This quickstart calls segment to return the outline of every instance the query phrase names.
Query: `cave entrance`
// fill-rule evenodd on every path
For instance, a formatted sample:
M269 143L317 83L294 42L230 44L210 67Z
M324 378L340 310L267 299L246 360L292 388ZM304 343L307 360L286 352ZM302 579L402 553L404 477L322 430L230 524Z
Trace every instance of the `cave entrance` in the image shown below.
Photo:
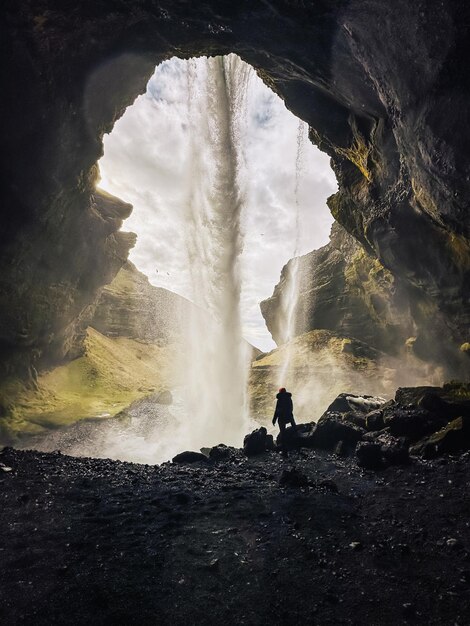
M52 445L70 453L145 462L161 462L184 449L196 449L221 442L238 446L249 428L256 425L249 410L249 364L260 353L276 348L259 309L259 302L270 296L286 262L327 243L332 221L325 199L337 190L328 158L309 142L307 125L287 110L282 100L264 84L252 68L233 54L225 57L189 59L173 58L157 66L144 94L131 105L104 140L104 155L99 164L101 189L133 205L133 211L124 226L138 234L128 262L106 289L89 331L88 356L100 350L99 362L104 364L106 352L119 362L111 365L111 377L126 378L120 382L139 395L151 397L132 406L124 421L109 420L83 439L75 431L72 449L63 440ZM296 296L295 275L287 289L286 328ZM256 416L263 424L269 416ZM98 377L109 377L107 372L98 372Z
M194 287L191 283L185 237L188 216L187 205L193 191L191 187L194 176L209 177L210 153L202 156L203 171L195 172L192 167L193 151L204 151L204 142L210 142L214 129L207 126L198 132L193 126L207 124L210 113L202 113L191 110L191 98L196 100L207 80L207 57L189 60L173 58L157 66L146 90L115 124L112 132L104 137L104 156L99 162L101 178L99 186L133 205L133 211L124 226L137 234L137 241L128 258L157 286L171 290L191 300L195 300ZM308 140L308 126L287 110L282 100L266 86L249 65L233 55L238 60L237 65L228 69L235 74L235 86L248 90L234 105L239 108L237 147L243 162L241 166L243 250L242 255L242 306L244 338L264 352L275 347L259 310L259 302L270 295L284 265L296 254L304 254L327 243L333 219L325 201L338 188L327 157ZM190 135L199 134L196 140Z

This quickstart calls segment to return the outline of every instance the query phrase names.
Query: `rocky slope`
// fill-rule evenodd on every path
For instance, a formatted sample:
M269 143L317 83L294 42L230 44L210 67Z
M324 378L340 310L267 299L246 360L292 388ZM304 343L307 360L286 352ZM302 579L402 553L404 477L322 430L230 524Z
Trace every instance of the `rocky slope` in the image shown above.
M167 290L158 288L150 284L146 276L137 270L133 264L127 261L110 284L103 289L96 304L88 308L80 323L80 335L75 335L77 351L72 361L61 364L56 363L39 373L35 373L33 382L13 375L0 382L0 442L40 432L48 428L57 428L85 418L114 415L137 398L172 387L177 379L178 357L182 348L184 326L193 305L183 298Z
M14 378L3 383L0 390L3 405L3 414L0 420L0 443L17 442L35 435L62 428L87 418L106 419L116 414L138 398L166 390L174 385L178 375L178 357L181 347L173 343L162 346L125 337L107 337L89 327L84 343L84 353L75 360L39 374L33 386Z
M181 338L183 330L189 318L192 305L189 301L166 289L156 287L150 284L148 278L131 263L127 261L110 284L104 287L91 320L90 325L101 333L111 337L116 336L127 337L164 345Z
M83 332L81 322L90 306L124 261L133 237L117 232L130 207L96 193L97 161L102 152L102 137L145 85L156 64L167 57L236 52L252 65L294 113L309 123L311 139L331 156L340 189L328 202L335 217L394 277L405 283L421 353L428 359L445 360L452 369L463 368L460 347L468 344L470 259L468 210L469 198L469 83L467 74L469 5L462 0L416 2L377 0L344 0L311 3L211 0L202 4L183 1L113 3L108 0L80 4L72 11L59 0L19 2L7 1L0 26L3 45L0 129L4 140L1 161L4 182L1 189L3 211L0 224L0 354L3 371L34 377L34 368L77 354Z

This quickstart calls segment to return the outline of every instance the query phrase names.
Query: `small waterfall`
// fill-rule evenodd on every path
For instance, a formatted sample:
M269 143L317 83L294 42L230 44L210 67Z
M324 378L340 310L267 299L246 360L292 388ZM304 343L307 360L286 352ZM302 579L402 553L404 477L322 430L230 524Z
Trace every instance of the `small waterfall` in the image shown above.
M187 335L183 387L187 416L184 427L189 438L188 445L194 448L221 442L239 445L247 426L247 403L248 351L242 337L240 310L241 281L239 259L243 244L241 221L243 194L241 182L244 158L240 147L240 139L246 115L245 102L251 70L234 55L230 56L191 60L188 69L188 101L190 145L190 161L188 171L189 194L184 238L187 249L192 289L192 300L197 306L190 322Z
M289 343L296 335L297 309L300 281L300 259L299 255L300 249L301 224L300 215L300 183L303 171L305 143L307 132L307 126L304 121L299 120L297 132L297 145L295 163L294 203L295 211L294 242L293 257L285 267L285 282L282 292L282 300L280 308L280 314L279 325L282 331L282 344L287 344L284 350L283 361L278 373L278 386L287 386L291 384L290 368L292 363L292 347Z

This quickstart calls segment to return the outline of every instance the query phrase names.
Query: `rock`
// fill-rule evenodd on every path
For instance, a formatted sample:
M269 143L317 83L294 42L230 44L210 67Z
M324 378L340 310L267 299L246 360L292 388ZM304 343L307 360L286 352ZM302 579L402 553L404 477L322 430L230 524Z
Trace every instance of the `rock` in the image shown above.
M404 603L402 606L402 612L403 616L408 618L412 618L416 616L416 608L414 604L407 602L409 603Z
M385 461L391 465L405 465L410 462L409 445L407 441L403 438L394 438L389 436L378 437L377 441L381 444L381 451Z
M427 434L435 432L441 428L446 424L446 420L439 416L424 409L416 407L409 407L407 408L393 408L391 412L385 412L384 417L384 424L389 428L392 435L398 437L405 436L415 441Z
M420 400L424 395L428 393L432 393L441 392L442 388L438 387L426 386L417 386L415 387L402 387L398 388L395 394L395 402L401 406L405 406L410 405L417 406Z
M221 443L216 446L212 447L209 452L208 455L211 460L216 461L227 460L231 455L231 448Z
M289 469L284 469L279 479L279 484L281 487L294 488L300 488L307 487L309 483L307 476L301 472L294 468Z
M342 349L343 353L358 358L375 358L377 351L391 351L401 333L402 344L409 331L411 319L409 313L400 304L396 293L392 292L393 279L383 267L378 265L377 261L365 254L355 238L338 224L333 224L329 244L298 258L299 275L295 327L296 335L318 328L340 333L345 339ZM261 303L261 310L267 326L277 344L282 343L281 308L292 261L288 261L282 270L279 283L275 286L272 296ZM375 307L381 308L380 317L376 315ZM367 276L367 282L361 277Z
M352 550L357 550L355 551L362 549L362 543L358 541L354 541L350 543L349 546Z
M353 424L357 426L362 429L366 429L366 419L364 415L364 414L351 411L344 414L344 420Z
M351 412L354 414L360 413L365 414L380 407L385 403L384 399L368 395L360 396L346 393L342 393L331 403L325 413L347 413Z
M313 423L308 423L306 424L297 424L295 430L292 426L285 429L284 436L284 444L288 450L294 450L302 447L311 448L314 446L314 433L317 426ZM278 433L276 440L276 444L279 449L281 446L281 433Z
M191 451L186 451L176 455L176 456L172 458L172 463L179 463L183 464L201 462L207 463L208 459L205 455L199 452Z
M321 417L313 434L312 434L314 446L323 449L332 449L341 440L345 445L354 447L361 439L364 431L356 426L342 420L341 416L337 414L329 414L329 415Z
M119 336L132 338L163 345L167 344L182 334L183 328L190 316L193 305L186 299L166 289L152 285L147 277L134 266L132 262L127 261L119 271L112 282L104 287L93 314L90 325L101 333L107 336ZM171 404L171 402L162 402L162 404Z
M383 415L383 411L379 409L370 412L366 415L365 420L365 428L369 431L378 431L384 428L385 424L384 423Z
M173 402L173 398L172 393L168 390L164 390L157 395L156 400L157 404L167 405L171 405Z
M219 567L220 563L218 558L214 558L208 563L207 568L208 569L212 571L215 571L219 569Z
M460 401L453 400L449 401L441 397L438 393L427 392L419 399L418 406L419 406L449 421L454 418L462 416L470 416L470 402L464 400Z
M187 505L190 503L192 498L190 494L186 492L178 492L174 494L175 502L179 505L183 505L181 506Z
M6 473L13 471L13 468L6 465L2 463L0 463L0 470Z
M376 470L382 469L384 466L384 461L383 461L381 445L377 443L372 443L364 442L359 444L356 450L356 455L358 459L358 464L365 469Z
M245 436L243 443L243 450L246 456L254 456L265 452L274 448L273 437L267 434L267 430L264 426L255 430L251 433Z
M470 450L470 417L460 417L452 421L439 431L430 436L423 439L410 448L410 454L429 459L447 453L458 453Z

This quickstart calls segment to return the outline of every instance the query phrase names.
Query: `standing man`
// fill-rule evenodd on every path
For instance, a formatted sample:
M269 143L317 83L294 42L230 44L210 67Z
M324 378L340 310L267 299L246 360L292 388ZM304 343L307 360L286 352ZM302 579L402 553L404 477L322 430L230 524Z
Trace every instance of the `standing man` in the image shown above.
M289 422L295 431L296 426L293 414L293 410L292 393L287 392L285 388L280 388L276 397L277 401L272 423L275 425L277 420L279 424L281 439L282 456L287 456L288 454L285 435L286 431L286 427Z

